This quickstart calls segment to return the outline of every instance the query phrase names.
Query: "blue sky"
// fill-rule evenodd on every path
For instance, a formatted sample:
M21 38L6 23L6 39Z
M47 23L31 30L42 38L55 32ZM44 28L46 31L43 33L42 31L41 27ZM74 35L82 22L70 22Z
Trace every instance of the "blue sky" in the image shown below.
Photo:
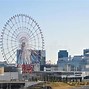
M40 26L42 30L44 36L45 44L45 49L47 50L46 52L47 60L51 60L53 62L51 63L56 63L57 59L57 55L59 50L62 49L67 49L69 53L69 55L80 55L84 52L81 51L86 48L89 48L89 39L88 41L89 35L89 0L0 0L0 28L2 31L2 28L7 20L12 16L16 14L17 14L21 13L26 14L30 16L36 20ZM2 55L1 58L2 60Z

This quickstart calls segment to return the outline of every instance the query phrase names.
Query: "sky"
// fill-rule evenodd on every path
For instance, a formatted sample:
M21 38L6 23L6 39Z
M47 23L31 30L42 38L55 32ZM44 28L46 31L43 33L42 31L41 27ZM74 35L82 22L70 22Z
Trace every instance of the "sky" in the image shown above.
M34 19L35 19L37 23L38 23L42 30L44 37L45 42L46 58L47 60L51 60L52 63L56 63L58 59L58 51L61 50L65 50L65 49L70 53L68 54L72 56L77 55L82 55L83 53L83 49L89 48L89 12L89 0L0 0L0 33L2 29L7 20L12 16L18 14L26 14L30 16ZM0 59L3 60L1 53L0 51Z

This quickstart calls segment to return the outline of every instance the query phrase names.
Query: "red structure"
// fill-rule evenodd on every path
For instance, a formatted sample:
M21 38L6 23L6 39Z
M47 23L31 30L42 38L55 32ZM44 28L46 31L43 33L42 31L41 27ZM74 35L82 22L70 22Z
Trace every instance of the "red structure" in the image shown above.
M33 71L33 67L35 67L31 64L23 64L22 67L22 73L31 73Z

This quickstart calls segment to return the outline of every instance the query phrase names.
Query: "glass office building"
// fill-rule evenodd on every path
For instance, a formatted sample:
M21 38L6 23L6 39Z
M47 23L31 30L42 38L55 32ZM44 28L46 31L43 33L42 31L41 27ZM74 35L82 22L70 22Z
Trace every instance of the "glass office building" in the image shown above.
M60 50L58 53L58 58L61 58L68 57L68 53L67 50Z

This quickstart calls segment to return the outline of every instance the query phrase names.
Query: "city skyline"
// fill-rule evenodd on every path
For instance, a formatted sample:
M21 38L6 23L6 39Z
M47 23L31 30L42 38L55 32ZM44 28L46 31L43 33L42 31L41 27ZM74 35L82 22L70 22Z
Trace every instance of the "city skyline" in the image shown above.
M7 20L12 16L16 14L23 14L23 13L28 15L35 19L37 23L38 23L42 30L44 37L45 43L45 47L47 60L51 60L53 62L51 63L56 63L56 62L58 59L58 51L62 49L64 49L68 50L69 54L70 55L74 56L75 55L82 55L83 53L83 49L89 48L89 44L88 40L89 34L88 36L89 28L89 8L89 1L87 0L43 0L45 1L37 0L12 0L1 0L0 3L0 13L1 11L0 18L0 33L2 29ZM1 52L0 51L1 60L2 58Z

